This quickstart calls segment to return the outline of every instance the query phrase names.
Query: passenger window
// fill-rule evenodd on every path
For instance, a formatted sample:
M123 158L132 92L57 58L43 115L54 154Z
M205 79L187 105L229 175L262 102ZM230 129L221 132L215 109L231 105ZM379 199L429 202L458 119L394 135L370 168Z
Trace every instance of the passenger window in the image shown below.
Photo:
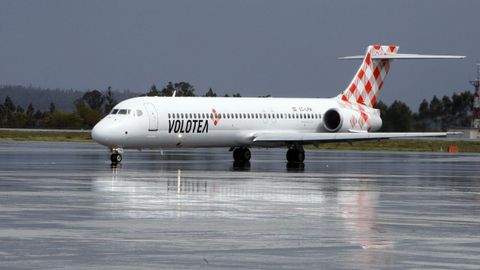
M118 114L116 113L120 110L116 109L113 109L115 110L112 110L111 114Z
M168 113L168 119L172 118L171 117L170 113Z

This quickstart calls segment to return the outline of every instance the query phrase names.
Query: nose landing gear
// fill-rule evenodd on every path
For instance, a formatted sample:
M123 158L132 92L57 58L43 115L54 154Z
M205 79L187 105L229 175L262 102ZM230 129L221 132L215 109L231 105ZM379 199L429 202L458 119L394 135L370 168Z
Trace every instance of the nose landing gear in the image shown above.
M112 149L112 153L110 157L112 164L116 164L121 162L123 158L121 153L123 152L122 149Z
M110 158L112 163L120 163L122 160L122 155L118 153L112 153Z

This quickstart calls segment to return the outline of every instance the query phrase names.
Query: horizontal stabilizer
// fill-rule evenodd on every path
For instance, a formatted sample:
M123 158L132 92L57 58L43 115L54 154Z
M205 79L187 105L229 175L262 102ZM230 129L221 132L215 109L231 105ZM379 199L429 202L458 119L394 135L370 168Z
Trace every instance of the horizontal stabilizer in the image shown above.
M376 55L372 55L371 58L373 60L384 60L405 59L461 59L465 58L465 56L453 55L437 55L415 54L400 54L396 54ZM357 55L355 56L351 56L341 57L338 59L345 60L361 60L365 58L365 56L363 55Z

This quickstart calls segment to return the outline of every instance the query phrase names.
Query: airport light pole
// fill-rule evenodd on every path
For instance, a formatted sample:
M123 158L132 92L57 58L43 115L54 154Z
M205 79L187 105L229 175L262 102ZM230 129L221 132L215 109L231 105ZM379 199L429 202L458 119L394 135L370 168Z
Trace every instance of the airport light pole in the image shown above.
M477 79L475 80L470 81L470 82L475 88L474 99L473 110L473 114L471 126L476 129L480 129L480 63L476 63L477 69Z

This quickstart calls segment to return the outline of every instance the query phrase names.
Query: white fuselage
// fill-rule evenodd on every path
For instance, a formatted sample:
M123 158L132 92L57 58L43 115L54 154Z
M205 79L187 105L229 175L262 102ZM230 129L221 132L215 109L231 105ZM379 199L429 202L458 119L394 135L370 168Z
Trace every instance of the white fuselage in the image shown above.
M374 132L381 128L382 122L379 109L373 109L393 59L459 59L465 56L404 54L397 54L398 46L368 45L365 55L348 57L343 59L364 59L347 88L335 98L232 98L203 97L139 97L126 100L120 103L92 129L92 137L95 141L112 149L111 162L116 163L122 161L121 148L139 149L148 148L152 149L182 147L231 147L235 161L250 161L251 154L247 147L266 147L287 146L287 162L303 162L305 156L303 145L347 141L374 140L396 138L431 137L445 137L447 132L423 133L390 133Z
M181 147L222 147L265 146L269 147L285 145L280 142L264 144L252 144L252 136L259 132L272 132L285 134L295 132L329 132L325 129L322 119L325 112L331 108L341 110L337 98L258 98L184 97L137 97L120 102L111 112L95 126L92 132L93 140L111 148L121 148L146 149Z

